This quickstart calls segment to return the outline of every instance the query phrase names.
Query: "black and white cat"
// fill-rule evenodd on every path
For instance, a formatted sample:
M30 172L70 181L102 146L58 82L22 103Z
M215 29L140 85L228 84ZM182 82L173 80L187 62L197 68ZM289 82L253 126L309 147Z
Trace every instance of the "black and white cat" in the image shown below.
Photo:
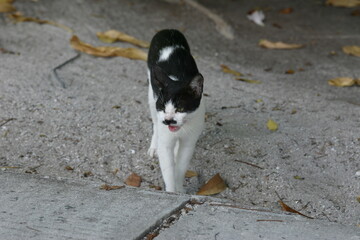
M186 172L194 151L195 145L203 129L205 113L204 101L202 97L203 89L203 76L199 73L195 61L190 52L189 46L183 34L176 30L165 29L159 32L152 38L148 56L149 103L153 125L153 134L150 147L148 153L152 158L156 153L159 158L160 166L167 191L174 192L184 192L183 183Z

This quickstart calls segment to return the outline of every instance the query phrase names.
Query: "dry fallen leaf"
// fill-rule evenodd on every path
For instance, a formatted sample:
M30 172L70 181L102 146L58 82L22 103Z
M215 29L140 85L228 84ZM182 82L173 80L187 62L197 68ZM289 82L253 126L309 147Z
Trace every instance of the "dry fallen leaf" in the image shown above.
M355 85L357 82L354 78L346 77L341 77L339 78L335 78L328 81L328 84L334 86L342 87L351 86Z
M293 8L289 7L287 8L281 9L279 12L279 13L284 14L289 14L293 12L294 11Z
M98 32L97 35L100 40L106 43L112 43L116 41L121 41L130 43L137 46L145 48L149 48L150 44L149 42L146 42L135 38L122 32L115 30L109 30L105 32Z
M105 184L101 186L100 189L103 190L107 190L105 191L120 189L126 187L124 186L120 186L114 185L112 186L110 185Z
M236 78L236 80L245 82L255 84L261 84L261 81L248 79L242 78Z
M16 11L16 8L12 5L13 1L14 0L0 0L0 13L6 13Z
M156 238L159 234L159 232L153 232L155 233L150 233L146 236L146 240L152 240Z
M337 7L353 7L360 6L360 0L327 0L326 3L327 5L331 5Z
M292 212L290 213L295 213L304 217L311 219L314 219L311 217L307 216L292 208L287 205L281 200L277 201L279 202L281 206L283 211Z
M304 47L304 45L300 44L291 44L280 42L272 42L268 40L264 39L263 39L259 41L259 46L264 47L262 48L275 49L296 49Z
M356 45L352 46L344 46L342 49L344 53L355 56L360 57L360 46L355 46Z
M83 176L86 177L93 176L93 173L91 171L87 171L83 173Z
M227 187L224 181L221 177L219 173L218 173L207 182L206 184L201 187L197 193L197 195L213 195L221 192L225 190Z
M290 69L286 71L285 74L294 74L296 72L294 70Z
M234 75L238 77L242 76L243 74L234 70L231 69L227 66L222 64L220 65L222 70L224 73L228 73Z
M306 178L296 175L292 177L295 179L298 180L303 180Z
M189 178L198 176L197 172L189 170L188 170L185 175L186 178Z
M351 16L360 16L360 9L357 9L351 12Z
M162 190L162 187L154 185L150 185L149 187L159 191Z
M131 59L143 60L146 61L147 59L147 53L146 53L139 49L135 48L129 48L111 47L109 46L95 47L89 44L83 42L79 40L79 38L75 35L74 34L70 40L70 43L73 48L79 51L84 52L88 54L100 57L113 57L118 56L125 57Z
M39 18L27 17L23 16L20 12L17 12L13 14L8 14L8 17L17 23L20 22L35 22L41 24L47 24L55 26L63 29L69 32L73 32L74 31L70 28L62 24L57 23L52 21L37 19Z
M69 166L65 166L65 168L64 169L68 171L73 171L75 169L73 167Z
M126 179L125 184L126 184L130 186L136 187L140 187L141 183L142 180L140 176L135 173L133 173Z
M267 123L267 128L272 131L276 131L278 128L278 124L274 121L271 119L269 119Z

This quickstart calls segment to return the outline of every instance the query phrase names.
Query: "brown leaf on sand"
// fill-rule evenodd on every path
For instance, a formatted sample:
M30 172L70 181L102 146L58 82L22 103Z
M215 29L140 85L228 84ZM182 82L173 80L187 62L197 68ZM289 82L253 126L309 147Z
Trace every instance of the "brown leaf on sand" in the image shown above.
M286 71L285 70L285 74L294 74L296 72L294 70L290 69Z
M44 20L36 18L23 16L20 12L16 12L16 13L6 15L10 18L10 19L17 23L20 22L33 22L41 24L49 24L63 29L69 32L73 32L74 31L70 28L62 24L57 23L52 21Z
M162 187L154 185L150 185L149 187L151 188L159 191L162 190Z
M197 172L189 170L188 170L185 175L186 178L189 178L198 176Z
M228 73L238 77L242 76L243 74L234 70L231 69L227 66L222 64L220 65L222 70L224 73Z
M360 9L357 9L351 12L351 16L360 16Z
M14 0L0 0L0 13L5 13L12 12L16 11L16 8L12 5L13 1Z
M284 14L289 14L293 12L294 11L293 8L289 7L288 8L284 8L279 11L279 13Z
M328 84L333 86L344 87L352 86L356 84L357 82L358 81L353 78L347 77L342 77L338 78L335 78L328 81Z
M121 41L130 43L137 46L144 48L149 48L150 44L149 42L146 42L135 38L122 32L115 30L109 30L105 32L98 32L97 35L100 40L106 43L112 43L117 41Z
M360 46L356 46L355 45L351 46L345 46L342 48L343 52L349 55L351 55L355 56L360 57Z
M135 173L133 173L126 179L125 184L127 185L135 187L140 187L141 183L142 180L140 176Z
M203 185L197 193L197 195L213 195L219 193L223 191L227 188L227 186L223 179L221 177L219 173L213 177L204 185Z
M70 43L73 48L79 51L84 52L88 54L100 57L114 57L119 56L131 59L143 60L146 61L147 59L147 53L146 53L139 49L135 48L127 48L113 47L107 46L95 47L82 41L75 35L74 34L70 40Z
M126 187L124 186L119 186L113 185L113 186L105 184L101 186L100 189L103 190L109 191L112 190L120 189Z
M327 0L326 3L327 5L331 5L337 7L353 7L360 6L360 0Z
M287 205L281 200L278 201L281 206L283 211L292 212L290 213L295 213L304 217L311 219L313 219L313 218L303 214L296 210L292 208Z
M249 83L254 84L261 84L261 81L249 79L243 78L236 78L236 80Z
M300 44L290 44L282 42L272 42L268 40L264 39L263 39L259 41L259 46L264 47L262 48L275 49L296 49L304 47L304 45Z

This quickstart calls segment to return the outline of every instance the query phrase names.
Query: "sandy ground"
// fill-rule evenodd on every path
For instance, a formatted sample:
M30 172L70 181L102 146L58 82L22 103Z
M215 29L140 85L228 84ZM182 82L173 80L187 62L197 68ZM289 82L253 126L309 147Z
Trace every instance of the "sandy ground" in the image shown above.
M191 167L200 176L186 180L187 192L193 195L200 186L218 172L228 184L228 188L216 197L234 200L240 205L280 209L277 193L289 205L312 217L352 225L360 224L360 204L357 199L360 194L360 102L359 87L338 88L328 85L327 80L340 76L360 77L360 58L343 54L341 46L359 44L360 34L359 16L351 16L352 9L330 7L316 1L229 1L200 1L203 5L223 17L234 30L235 37L232 41L225 38L214 28L214 23L201 13L188 5L161 1L69 1L22 1L13 4L26 15L54 21L72 28L81 40L96 45L106 45L97 39L96 32L111 29L117 29L147 41L161 28L176 28L182 30L188 39L199 68L204 77L207 108L206 128L198 143ZM150 159L146 154L151 139L151 123L147 102L146 62L120 58L98 58L84 54L57 72L66 84L65 90L51 75L52 69L77 54L69 45L71 34L60 28L45 24L27 23L13 24L3 13L0 17L0 47L13 53L0 53L0 168L4 171L22 172L57 178L83 179L108 184L120 184L134 171L144 179L141 187L148 188L152 185L163 186L157 159ZM304 48L296 50L271 50L260 48L257 44L260 39L306 44ZM265 9L266 27L259 27L245 18L248 11L258 7ZM244 73L246 78L260 80L262 84L251 84L235 80L233 76L221 72L220 63ZM279 129L273 133L265 125L270 118L279 123ZM294 12L286 15L278 13L284 7L292 7ZM116 43L111 46L130 46L124 43ZM289 69L294 70L295 74L284 74ZM74 170L65 170L68 165Z

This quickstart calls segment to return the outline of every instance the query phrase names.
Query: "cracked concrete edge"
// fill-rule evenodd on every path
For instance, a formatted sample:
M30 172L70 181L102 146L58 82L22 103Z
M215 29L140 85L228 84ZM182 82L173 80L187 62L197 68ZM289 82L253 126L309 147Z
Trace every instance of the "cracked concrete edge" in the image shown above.
M166 217L160 219L157 225L149 228L145 235L141 235L138 239L148 240L153 239L161 235L161 232L171 228L171 227L175 226L182 217L186 217L190 212L195 211L198 206L202 205L208 207L222 207L232 209L236 209L248 212L266 212L272 214L280 216L297 216L294 214L287 214L283 212L275 210L260 208L241 207L235 202L223 199L210 196L190 195L186 195L189 196L189 200L180 205L175 209Z
M165 221L171 217L173 215L185 208L185 207L188 203L188 202L192 200L187 200L189 201L185 201L180 204L171 211L168 213L164 215L156 221L156 223L149 227L145 230L136 238L134 239L137 240L146 239L147 236L152 233L157 232L158 228L160 230L164 222Z

